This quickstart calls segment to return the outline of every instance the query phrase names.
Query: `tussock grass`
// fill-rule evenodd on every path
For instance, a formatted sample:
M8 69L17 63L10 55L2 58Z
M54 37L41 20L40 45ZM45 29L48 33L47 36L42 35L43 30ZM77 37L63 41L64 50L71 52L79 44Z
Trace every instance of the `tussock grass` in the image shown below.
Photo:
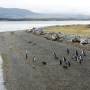
M90 37L90 25L67 25L63 26L50 26L43 29L47 32L61 32L65 34L72 34L86 37Z

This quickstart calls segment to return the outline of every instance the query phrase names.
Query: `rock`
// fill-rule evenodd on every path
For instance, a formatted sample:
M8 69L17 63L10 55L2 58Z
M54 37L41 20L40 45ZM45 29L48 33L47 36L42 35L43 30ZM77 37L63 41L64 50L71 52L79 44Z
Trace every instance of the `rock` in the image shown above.
M54 41L58 40L59 38L58 34L54 33L51 35L51 39Z
M26 32L31 33L29 32L34 32L36 28L33 27L32 29L26 29Z
M58 39L59 42L62 42L64 40L64 36L66 36L62 33L61 32L57 33L59 38Z
M81 39L80 42L80 44L88 44L88 39Z
M51 40L51 33L49 32L47 32L44 37L45 38L48 40Z
M44 35L44 32L39 30L35 32L37 35Z
M54 41L59 40L59 37L57 33L52 33L54 32L50 33L47 33L45 36L46 39Z
M76 36L78 37L74 36L76 37L72 39L72 42L75 42L80 43L80 37Z
M59 38L63 38L65 35L63 33L59 32L57 33Z
M41 29L43 28L35 28L33 31L34 34L39 35L44 35L45 34L43 30Z

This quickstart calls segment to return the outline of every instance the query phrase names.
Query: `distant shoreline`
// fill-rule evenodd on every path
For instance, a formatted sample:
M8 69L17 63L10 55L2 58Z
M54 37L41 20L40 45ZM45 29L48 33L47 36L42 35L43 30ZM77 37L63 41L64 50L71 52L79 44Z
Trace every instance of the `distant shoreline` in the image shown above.
M23 18L19 19L9 18L0 18L0 21L74 21L72 20L77 21L90 21L90 19L67 19L55 18L34 18L36 19L30 18Z

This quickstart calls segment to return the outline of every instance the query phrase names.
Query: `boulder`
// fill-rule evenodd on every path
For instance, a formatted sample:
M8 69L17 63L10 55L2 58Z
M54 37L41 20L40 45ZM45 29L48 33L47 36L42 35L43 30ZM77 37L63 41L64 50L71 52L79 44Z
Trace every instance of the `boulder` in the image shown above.
M26 29L26 32L31 33L29 32L34 32L36 28L33 27L32 29Z
M55 41L59 39L59 38L58 34L54 33L51 35L51 40Z
M47 32L44 37L45 38L48 40L51 40L51 33L49 32Z
M35 28L33 31L34 34L39 35L44 35L45 34L43 30L40 28Z
M59 37L57 33L47 33L45 36L46 39L54 41L59 40Z
M74 36L76 37L72 39L72 42L80 43L80 37L76 36Z
M35 33L33 34L40 35L44 35L44 32L39 30L37 30L33 32Z
M81 39L80 42L80 44L88 44L88 39Z
M65 35L63 33L59 32L57 33L59 38L63 38Z

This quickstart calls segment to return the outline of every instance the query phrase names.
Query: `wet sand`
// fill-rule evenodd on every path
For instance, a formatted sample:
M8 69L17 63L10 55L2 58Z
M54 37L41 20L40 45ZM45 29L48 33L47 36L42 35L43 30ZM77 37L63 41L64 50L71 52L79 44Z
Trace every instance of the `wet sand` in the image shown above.
M83 62L81 65L77 62L73 60L72 61L72 56L75 55L75 52L76 48L79 52L79 54L81 53L81 49L70 44L62 43L54 41L47 40L44 38L40 36L34 35L30 33L28 33L24 31L19 31L15 32L10 32L0 33L0 51L2 54L2 55L4 62L3 64L5 85L7 89L8 90L90 90L90 84L89 86L90 80L90 51L87 51L87 57L85 57ZM59 66L59 61L64 55L71 63L71 67L67 68L69 69L64 69L60 64ZM59 60L55 60L54 56L53 55L53 51L55 51L59 59ZM70 50L70 55L67 55L66 50L68 47ZM43 61L47 62L47 65L43 65L42 63ZM28 57L26 61L26 51L27 49L27 53ZM34 61L33 62L33 58L34 56L36 60Z

